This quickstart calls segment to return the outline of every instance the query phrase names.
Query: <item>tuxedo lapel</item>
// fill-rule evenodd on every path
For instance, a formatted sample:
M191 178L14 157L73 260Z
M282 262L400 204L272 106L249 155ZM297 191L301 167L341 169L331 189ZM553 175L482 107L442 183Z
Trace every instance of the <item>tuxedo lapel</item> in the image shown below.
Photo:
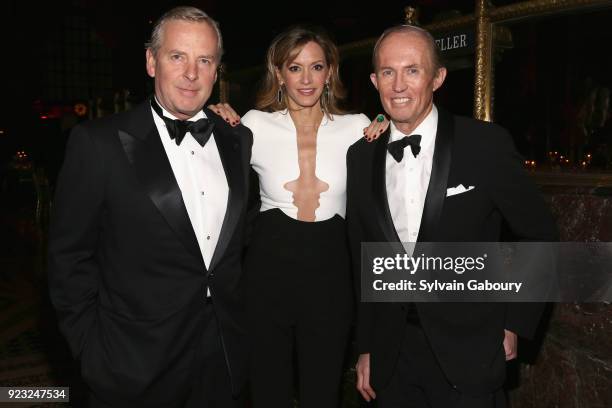
M242 136L235 129L228 126L220 117L209 110L205 109L206 116L215 123L213 134L225 172L229 190L229 194L227 207L220 234L209 268L209 270L213 270L223 256L229 244L240 219L245 197L247 180L244 173L241 161L242 156L240 151L241 141L238 139Z
M123 130L119 130L119 139L130 162L143 188L169 225L187 249L191 252L203 263L202 255L178 185L154 122L149 102L139 105L133 112L132 120L127 123Z
M378 139L374 148L373 169L373 195L375 203L375 209L378 222L382 229L387 242L399 242L400 240L397 234L392 218L389 206L386 188L386 165L387 147L390 135L390 126Z
M454 120L453 116L442 109L438 108L438 121L431 174L424 205L420 229L417 242L433 242L435 238L438 222L440 218L446 196L447 185L451 159L451 151L454 138Z

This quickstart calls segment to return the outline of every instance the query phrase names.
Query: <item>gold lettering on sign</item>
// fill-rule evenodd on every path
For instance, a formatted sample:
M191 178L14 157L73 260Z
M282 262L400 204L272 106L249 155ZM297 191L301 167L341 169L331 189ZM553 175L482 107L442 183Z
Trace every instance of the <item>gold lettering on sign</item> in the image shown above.
M285 184L284 188L293 193L293 203L298 209L297 220L315 222L315 210L320 206L319 199L321 193L329 189L329 184L316 177L316 167L317 135L318 125L314 126L296 126L298 154L298 163L300 172L298 178Z

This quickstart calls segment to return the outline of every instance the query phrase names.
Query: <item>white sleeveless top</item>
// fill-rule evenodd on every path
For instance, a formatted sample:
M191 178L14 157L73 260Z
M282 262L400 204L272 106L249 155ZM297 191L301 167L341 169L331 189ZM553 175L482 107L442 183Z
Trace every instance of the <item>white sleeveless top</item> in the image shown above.
M253 141L251 164L259 176L261 203L261 211L278 208L290 217L297 219L298 208L294 205L293 193L285 188L286 183L297 179L300 174L296 130L290 115L286 110L270 113L251 109L242 119L242 123L253 131ZM346 211L346 154L349 147L363 136L363 129L370 124L370 120L362 113L352 115L333 115L333 120L324 116L317 133L316 170L316 177L328 184L329 188L320 194L318 207L315 211L315 222L329 219L338 214L344 218Z

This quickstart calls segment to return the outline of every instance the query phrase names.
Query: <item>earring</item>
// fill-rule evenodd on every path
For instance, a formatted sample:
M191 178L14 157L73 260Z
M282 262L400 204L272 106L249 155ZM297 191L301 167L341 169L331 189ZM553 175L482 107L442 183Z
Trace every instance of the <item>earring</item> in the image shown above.
M329 84L327 81L324 85L323 95L322 102L322 106L326 111L329 107L330 99Z
M279 104L281 104L283 99L282 84L280 84L277 95L277 100Z

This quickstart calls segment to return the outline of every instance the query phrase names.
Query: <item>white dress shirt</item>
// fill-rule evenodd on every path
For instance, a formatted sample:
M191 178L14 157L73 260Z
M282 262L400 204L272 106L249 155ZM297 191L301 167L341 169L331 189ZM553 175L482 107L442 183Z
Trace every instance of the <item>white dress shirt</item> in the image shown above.
M298 158L297 133L292 118L286 110L269 113L251 109L242 119L242 123L251 129L254 140L252 150L251 165L258 175L260 183L261 211L278 208L290 217L297 219L298 208L294 204L293 193L285 188L285 184L298 178L300 174ZM363 129L370 124L370 120L363 114L352 114L350 115L334 115L332 120L324 116L317 133L316 156L316 177L329 185L328 190L321 193L319 199L319 206L315 211L315 222L332 218L336 214L345 217L346 209L346 154L349 147L363 136Z
M212 136L203 148L188 132L180 145L170 138L165 122L152 109L154 120L173 172L179 186L186 209L198 242L206 266L208 269L216 247L227 208L229 190L226 176L215 141ZM189 120L194 121L207 116L201 111ZM177 118L162 108L164 116L173 119Z
M434 150L438 119L437 109L434 105L431 111L425 118L414 130L411 134L418 134L422 136L420 144L421 150L415 159L409 146L404 149L404 158L398 163L387 151L386 164L386 190L392 219L399 238L403 242L416 242L418 235L432 168ZM406 136L391 122L391 131L389 143L396 141Z

